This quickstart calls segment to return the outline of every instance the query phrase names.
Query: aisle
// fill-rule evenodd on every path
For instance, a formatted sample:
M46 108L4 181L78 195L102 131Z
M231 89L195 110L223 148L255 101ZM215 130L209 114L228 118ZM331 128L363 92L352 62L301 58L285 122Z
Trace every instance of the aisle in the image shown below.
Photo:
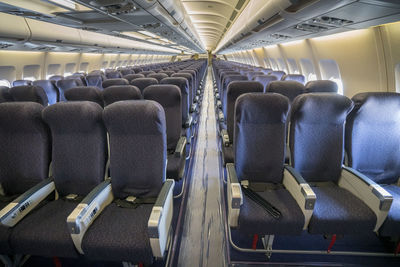
M221 197L220 190L221 184L219 176L219 169L215 114L214 107L211 70L209 67L201 113L197 147L196 149L192 180L189 189L184 221L182 237L179 254L178 266L227 266L226 252L225 225L222 219L221 208Z

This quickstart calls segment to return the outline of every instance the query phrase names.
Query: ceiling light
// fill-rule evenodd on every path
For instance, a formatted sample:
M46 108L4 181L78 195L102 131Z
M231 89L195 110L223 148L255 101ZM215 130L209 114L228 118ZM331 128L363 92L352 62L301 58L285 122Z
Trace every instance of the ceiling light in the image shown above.
M131 37L133 37L141 40L145 40L149 38L148 36L135 32L121 32L121 34Z
M47 0L47 1L57 5L65 7L71 9L75 9L75 2L74 2L70 0Z
M140 31L138 32L148 36L155 38L160 38L158 36L150 32L146 31Z

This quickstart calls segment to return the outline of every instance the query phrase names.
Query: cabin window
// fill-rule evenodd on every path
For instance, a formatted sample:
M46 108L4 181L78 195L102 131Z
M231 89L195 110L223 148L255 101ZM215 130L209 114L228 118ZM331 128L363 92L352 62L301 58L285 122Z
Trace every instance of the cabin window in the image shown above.
M286 65L283 59L282 58L278 58L277 61L279 69L279 70L284 71L287 73L288 72L287 69Z
M300 65L302 73L305 77L307 82L310 81L317 80L317 78L315 70L313 63L309 59L301 58L300 61Z
M79 70L80 72L84 72L87 73L88 71L89 62L83 62L80 64L80 68Z
M9 82L12 81L16 80L16 70L14 66L0 66L0 85L2 86L6 86L10 87L11 83Z
M75 72L75 68L76 64L74 63L67 63L65 67L64 76L68 76L73 74Z
M49 64L47 68L46 79L49 79L51 76L56 75L60 75L61 73L61 65L59 64Z
M325 59L319 61L320 66L322 79L327 80L331 80L337 83L338 87L338 93L343 95L343 84L342 82L339 68L337 64L334 60L329 59Z
M300 74L299 69L297 65L296 60L292 58L288 58L287 61L289 69L289 73L292 74Z
M396 88L396 92L400 92L400 63L398 63L395 68L395 78Z
M33 81L39 79L40 77L40 65L25 65L23 69L23 79L25 80L29 80Z
M279 69L277 64L275 60L276 59L271 58L269 59L271 64L270 64L272 69L274 70L278 70Z

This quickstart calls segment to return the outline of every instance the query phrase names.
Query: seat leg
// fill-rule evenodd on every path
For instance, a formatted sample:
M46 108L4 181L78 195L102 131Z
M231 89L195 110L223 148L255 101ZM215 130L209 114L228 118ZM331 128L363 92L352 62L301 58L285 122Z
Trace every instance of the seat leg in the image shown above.
M265 235L262 239L263 245L264 247L267 251L266 255L268 260L271 258L272 254L272 248L274 239L274 235Z

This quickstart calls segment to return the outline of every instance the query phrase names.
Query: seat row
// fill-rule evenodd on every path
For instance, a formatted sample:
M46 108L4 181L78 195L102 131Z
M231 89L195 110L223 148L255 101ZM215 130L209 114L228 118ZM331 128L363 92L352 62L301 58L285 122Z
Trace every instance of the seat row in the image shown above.
M175 181L166 179L167 150L168 146L165 113L161 105L152 100L139 100L135 101L121 101L108 106L104 110L97 104L90 102L65 102L46 107L33 102L13 102L0 104L0 139L2 151L0 157L1 183L4 194L1 199L0 255L13 254L66 257L75 258L82 254L90 260L110 260L131 262L137 264L151 264L155 258L162 258L167 248L171 232L171 221L173 210L172 195ZM110 137L107 145L107 132Z
M232 230L251 235L300 235L305 229L310 234L331 236L333 245L337 235L359 235L375 232L382 236L390 236L399 242L400 232L400 189L399 185L400 169L400 140L398 130L400 126L400 93L364 93L356 95L352 99L336 94L317 93L303 94L295 98L291 106L288 98L278 93L246 93L237 98L234 111L233 148L234 162L226 165L228 179L227 196L228 223ZM285 164L287 129L289 126L290 165ZM347 157L344 165L344 156L346 152Z

